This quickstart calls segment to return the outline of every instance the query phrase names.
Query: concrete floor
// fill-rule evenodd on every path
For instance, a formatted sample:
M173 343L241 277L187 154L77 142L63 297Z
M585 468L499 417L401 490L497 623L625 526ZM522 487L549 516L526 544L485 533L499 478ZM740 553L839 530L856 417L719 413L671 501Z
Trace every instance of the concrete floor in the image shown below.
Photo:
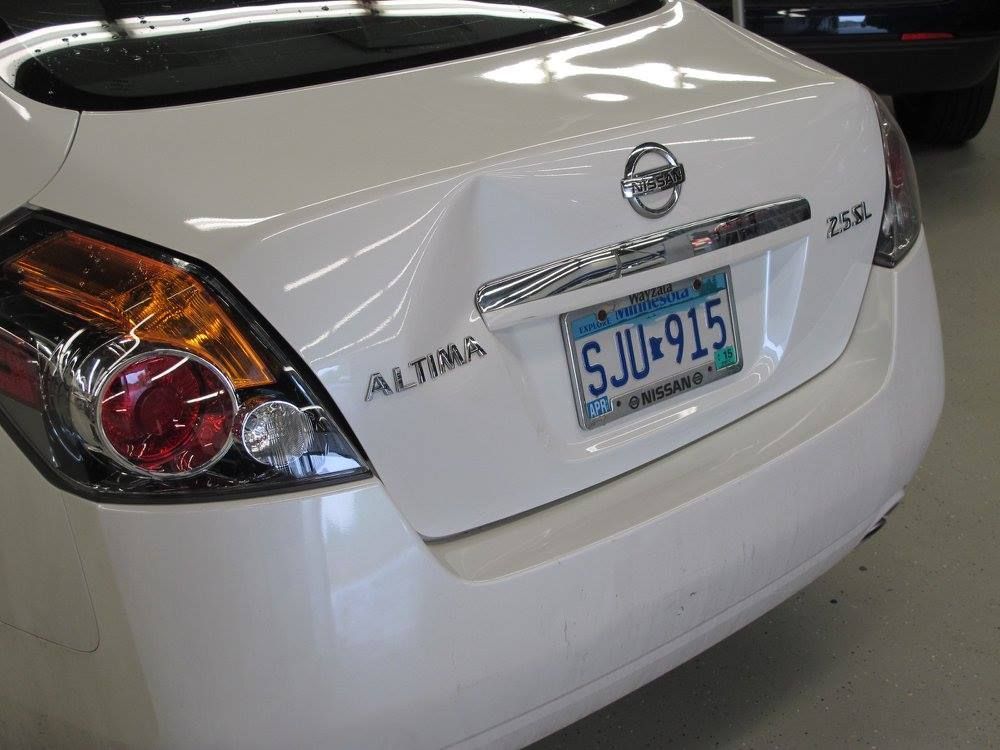
M658 680L539 743L532 750L604 748L908 748L1000 747L1000 395L1000 96L984 132L964 148L952 150L914 149L940 304L948 381L944 412L933 443L904 500L881 532L801 593L715 647Z

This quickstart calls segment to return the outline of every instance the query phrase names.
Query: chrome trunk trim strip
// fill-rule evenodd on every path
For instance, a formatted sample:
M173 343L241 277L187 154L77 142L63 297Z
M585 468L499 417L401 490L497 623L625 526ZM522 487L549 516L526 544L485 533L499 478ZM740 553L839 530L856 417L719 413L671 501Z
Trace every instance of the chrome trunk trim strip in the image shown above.
M483 284L474 295L478 311L483 314L550 297L656 268L737 244L807 221L811 218L811 209L807 199L796 197L768 203L724 214L629 240L517 272Z

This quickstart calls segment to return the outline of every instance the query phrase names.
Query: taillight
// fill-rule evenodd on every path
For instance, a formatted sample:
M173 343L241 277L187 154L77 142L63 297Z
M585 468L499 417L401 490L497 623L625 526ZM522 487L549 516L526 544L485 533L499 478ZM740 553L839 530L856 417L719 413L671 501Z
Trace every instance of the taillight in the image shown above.
M955 39L954 34L950 32L909 32L902 33L900 37L902 41L934 41Z
M174 345L213 361L238 388L261 386L274 381L261 357L224 309L222 305L191 272L172 263L144 256L75 231L64 230L55 232L8 262L5 269L17 277L25 293L84 322L125 333L139 326L144 342Z
M886 173L886 193L881 227L874 258L876 264L891 268L898 264L916 243L921 230L921 212L918 187L915 169L905 136L889 109L876 94L872 92L882 139Z
M27 406L37 409L41 408L41 400L37 353L22 340L5 331L0 331L0 392Z
M155 247L41 212L24 212L0 237L0 416L28 453L56 482L80 493L118 501L219 499L311 483L352 480L370 473L331 404L327 404L298 359L223 281L199 264L179 259Z
M152 351L127 360L111 371L97 390L95 419L102 439L99 448L130 470L148 473L153 476L177 476L199 471L210 466L223 455L230 444L236 413L236 398L229 380L208 362L179 351Z

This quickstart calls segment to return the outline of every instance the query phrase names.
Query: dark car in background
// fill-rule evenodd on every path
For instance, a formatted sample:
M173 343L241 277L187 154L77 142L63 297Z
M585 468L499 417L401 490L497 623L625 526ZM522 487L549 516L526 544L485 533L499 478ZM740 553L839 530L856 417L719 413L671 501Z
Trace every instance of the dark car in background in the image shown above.
M893 97L898 120L911 139L936 144L960 144L976 136L988 118L997 83L1000 54L1000 0L749 0L745 0L746 28L808 56L871 87L879 93ZM704 5L732 19L732 0L702 0Z

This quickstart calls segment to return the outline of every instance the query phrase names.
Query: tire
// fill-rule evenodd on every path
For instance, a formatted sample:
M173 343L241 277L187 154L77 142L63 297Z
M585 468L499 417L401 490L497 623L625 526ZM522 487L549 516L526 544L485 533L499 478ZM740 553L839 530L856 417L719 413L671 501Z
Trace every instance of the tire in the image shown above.
M935 145L961 145L974 137L981 131L990 113L996 89L1000 64L997 65L983 81L973 87L948 91L901 95L894 96L894 103L897 119L907 136L912 140Z

